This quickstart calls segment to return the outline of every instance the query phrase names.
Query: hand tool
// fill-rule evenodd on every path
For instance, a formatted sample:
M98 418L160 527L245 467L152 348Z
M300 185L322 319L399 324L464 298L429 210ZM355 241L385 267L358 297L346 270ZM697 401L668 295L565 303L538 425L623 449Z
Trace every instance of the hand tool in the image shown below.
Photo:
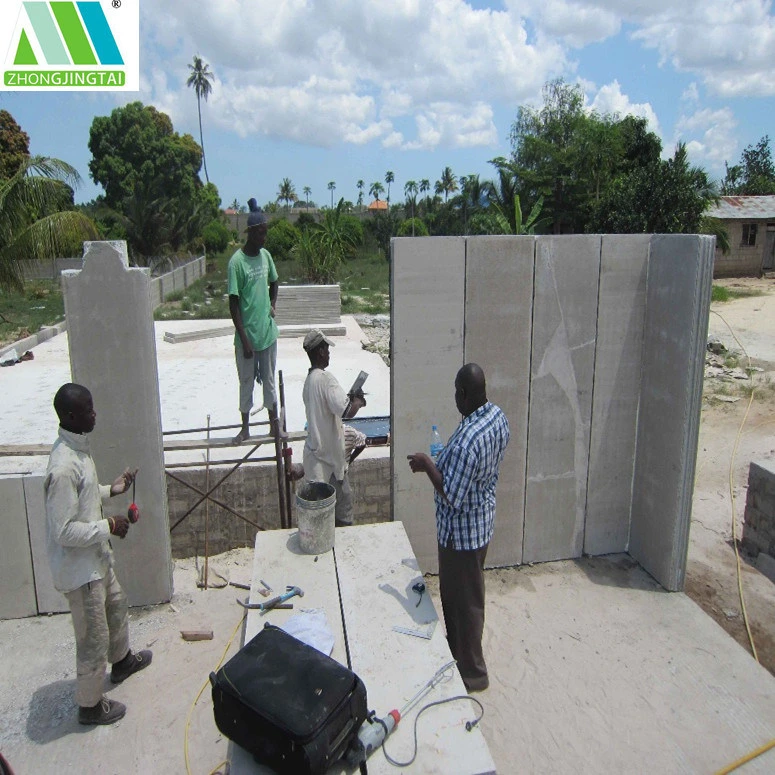
M270 610L278 604L283 603L290 598L296 595L303 597L305 593L299 587L287 585L286 588L287 592L268 601L267 602L258 604L259 609L263 611Z
M127 516L130 523L134 524L139 520L140 516L139 509L135 502L135 493L136 473L132 485L132 502L129 507Z
M237 598L237 602L245 609L261 609L262 604L258 603L251 603L247 601L243 601ZM273 606L271 610L286 609L293 609L293 604L285 603L278 603Z

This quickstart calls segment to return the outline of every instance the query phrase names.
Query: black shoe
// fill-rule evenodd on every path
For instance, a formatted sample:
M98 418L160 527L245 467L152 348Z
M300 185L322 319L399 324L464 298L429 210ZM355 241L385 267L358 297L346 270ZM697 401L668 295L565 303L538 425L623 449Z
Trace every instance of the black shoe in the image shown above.
M152 652L149 650L143 650L135 654L130 650L126 657L120 662L114 664L112 668L110 678L112 683L117 684L121 683L133 674L147 667L152 662Z
M487 675L471 679L463 678L464 686L469 694L486 690L489 686L489 680Z
M123 718L126 712L126 706L118 701L111 700L103 696L98 704L92 707L79 707L78 718L79 723L83 725L110 725Z

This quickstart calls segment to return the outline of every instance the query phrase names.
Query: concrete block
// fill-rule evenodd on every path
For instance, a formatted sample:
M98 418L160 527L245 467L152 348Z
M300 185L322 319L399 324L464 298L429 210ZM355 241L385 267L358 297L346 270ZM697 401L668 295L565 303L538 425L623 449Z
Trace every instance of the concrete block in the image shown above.
M631 527L630 554L667 590L681 590L684 582L701 403L701 396L713 266L713 238L690 235L654 235L651 240L648 275L641 396L639 411Z
M763 552L758 555L756 565L759 570L772 581L775 583L775 559L769 554Z
M27 524L27 520L23 486L21 477L0 477L0 501L3 505L0 521L0 547L2 547L2 561L0 561L0 619L18 618L36 615L35 583Z
M524 543L523 558L525 562L554 560L580 556L583 547L596 331L601 239L598 235L575 235L571 237L538 237L536 247L535 286L533 309L532 349Z
M437 424L445 441L461 421L454 403L454 377L463 363L463 343L465 276L465 239L452 237L398 238L391 242L392 334L391 368L392 466L393 519L403 521L413 549L424 572L437 571L437 547L432 487L426 476L411 473L406 458L411 452L428 452L432 424Z
M86 386L92 393L98 420L90 439L92 452L101 483L110 483L127 467L140 468L136 485L136 500L142 517L124 541L114 543L118 576L132 605L145 605L168 600L172 593L172 573L155 337L149 291L150 277L146 269L128 268L126 255L105 243L93 243L85 255L83 271L63 273L63 286L73 380ZM131 491L105 503L105 515L126 514L132 495Z
M468 238L466 242L465 361L478 363L485 372L489 400L501 407L509 422L511 437L500 471L497 493L496 530L487 555L487 565L491 567L521 564L524 521L525 479L528 440L527 426L530 379L530 347L533 305L533 283L535 252L535 237L482 236Z
M650 237L646 235L605 235L602 240L592 421L584 545L584 554L595 555L626 551L628 544L640 382L648 257Z

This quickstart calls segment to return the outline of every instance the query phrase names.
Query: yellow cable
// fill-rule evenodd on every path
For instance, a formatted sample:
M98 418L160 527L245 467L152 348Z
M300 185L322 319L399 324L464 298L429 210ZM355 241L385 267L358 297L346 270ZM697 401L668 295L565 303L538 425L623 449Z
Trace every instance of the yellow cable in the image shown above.
M733 545L735 553L737 570L738 589L743 617L752 653L756 661L759 662L758 656L748 618L745 603L742 581L742 570L737 538L736 517L736 509L734 495L734 483L733 479L734 469L734 463L740 439L754 398L755 388L751 379L752 390L746 410L735 440L729 466L729 486L731 502ZM751 376L750 370L751 366L750 358L746 350L725 318L717 312L710 310L722 320L743 352L747 360L749 369L749 380Z
M209 683L209 676L200 689L188 713L185 726L184 737L184 755L187 775L191 775L188 750L188 735L192 715L196 705ZM246 610L236 626L215 669L216 672L224 661L234 639L247 614ZM226 760L218 765L209 775L213 775L223 764L227 764L230 760Z
M715 775L727 775L745 764L769 750L775 747L775 738L766 744L742 757L726 767L716 772Z

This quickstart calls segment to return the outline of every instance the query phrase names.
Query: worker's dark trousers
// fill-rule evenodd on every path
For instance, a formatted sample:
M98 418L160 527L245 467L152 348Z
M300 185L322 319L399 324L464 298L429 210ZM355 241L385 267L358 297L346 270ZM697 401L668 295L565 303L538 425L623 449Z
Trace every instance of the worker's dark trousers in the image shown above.
M482 650L482 639L485 617L485 595L484 566L488 544L476 550L460 550L438 546L440 594L450 649L468 691L484 690L489 686L487 669Z

